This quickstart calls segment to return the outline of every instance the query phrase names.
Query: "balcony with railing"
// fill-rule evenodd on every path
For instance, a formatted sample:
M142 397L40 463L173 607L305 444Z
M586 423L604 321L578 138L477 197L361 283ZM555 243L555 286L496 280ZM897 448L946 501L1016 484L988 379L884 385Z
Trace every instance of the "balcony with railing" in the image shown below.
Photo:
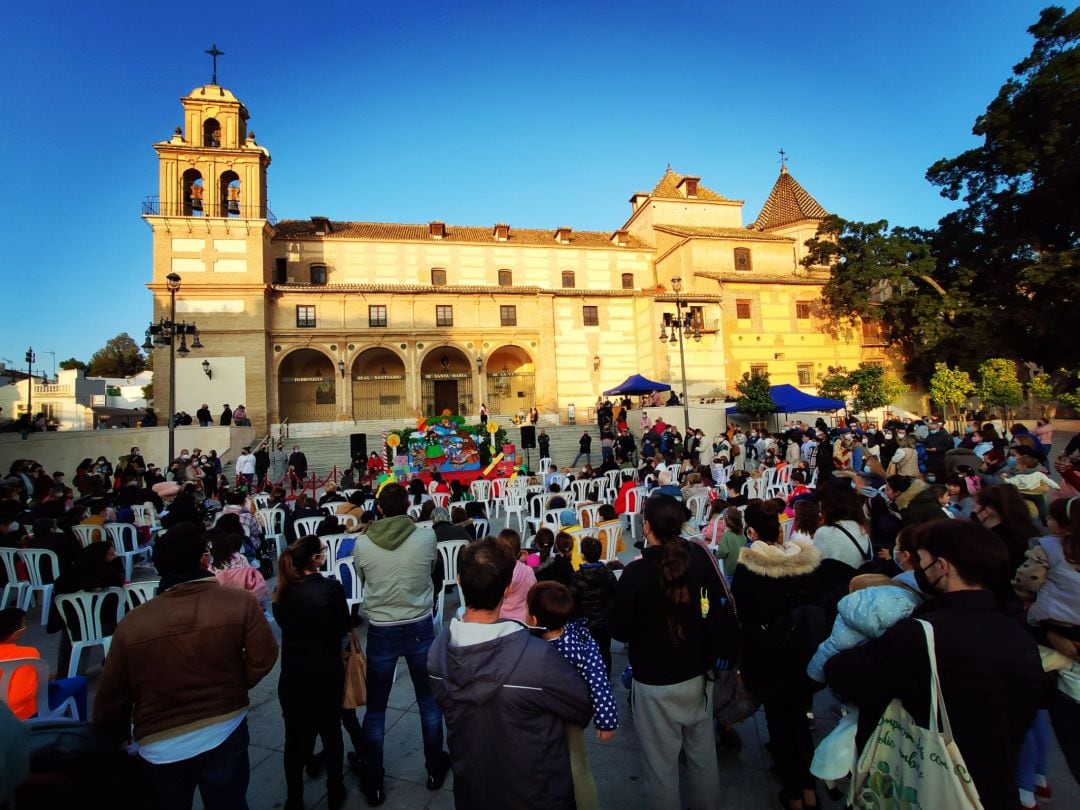
M64 397L73 395L74 389L72 385L68 384L47 383L39 384L35 383L33 387L34 396Z
M237 200L228 200L221 207L226 214L215 216L210 213L202 200L190 200L163 204L157 196L149 196L141 202L141 213L143 217L177 217L231 219L266 219L272 226L279 221L268 206L243 205Z

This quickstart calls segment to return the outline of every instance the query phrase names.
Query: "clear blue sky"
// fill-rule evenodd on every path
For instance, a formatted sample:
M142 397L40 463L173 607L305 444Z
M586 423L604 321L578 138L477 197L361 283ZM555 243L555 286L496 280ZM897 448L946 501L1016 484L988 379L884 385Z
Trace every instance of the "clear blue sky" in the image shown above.
M22 366L26 345L34 344L42 370L52 371L51 351L85 360L110 337L127 330L139 343L152 311L149 292L151 231L139 218L139 200L157 192L156 143L181 123L180 96L210 79L210 43L227 52L219 61L219 82L246 103L259 143L270 149L269 202L278 217L479 224L612 230L626 220L630 193L651 188L668 164L724 195L745 200L744 219L753 221L778 171L778 148L789 153L791 172L826 209L848 218L932 226L949 206L923 178L930 163L975 145L970 126L1032 44L1026 30L1046 3L1009 0L778 2L766 4L701 0L385 3L370 0L192 4L65 1L5 4L0 142L7 192L0 200L6 284L0 303L0 356Z

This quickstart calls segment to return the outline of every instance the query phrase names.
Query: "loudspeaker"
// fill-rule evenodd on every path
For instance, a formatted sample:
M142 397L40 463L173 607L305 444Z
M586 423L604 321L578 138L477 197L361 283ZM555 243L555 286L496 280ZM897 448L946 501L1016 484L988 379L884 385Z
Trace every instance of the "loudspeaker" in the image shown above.
M534 426L521 426L521 447L524 449L536 449L536 430Z
M350 458L355 458L359 455L362 458L366 458L368 454L367 449L367 436L363 433L355 433L350 435Z

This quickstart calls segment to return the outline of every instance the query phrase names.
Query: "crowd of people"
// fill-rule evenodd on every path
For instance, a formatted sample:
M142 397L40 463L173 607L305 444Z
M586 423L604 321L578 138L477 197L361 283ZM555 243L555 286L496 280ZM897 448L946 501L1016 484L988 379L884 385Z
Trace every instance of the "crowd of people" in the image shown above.
M951 434L933 419L868 426L789 423L779 432L733 428L712 438L641 417L641 445L619 446L629 408L598 412L601 430L614 438L598 469L587 464L526 481L545 490L545 507L559 511L560 525L486 532L491 517L469 487L434 474L398 483L372 453L314 497L273 483L275 464L296 467L279 443L243 451L231 481L222 478L213 453L183 453L161 472L134 448L115 465L87 458L75 472L74 489L32 461L15 464L1 486L0 546L53 549L62 563L55 593L120 586L126 577L103 532L84 548L74 527L136 521L133 507L149 503L162 518L156 541L138 526L160 582L157 595L117 624L89 716L109 740L129 742L156 806L189 807L197 787L206 807L244 807L248 776L247 692L281 660L278 693L283 721L286 808L303 808L305 777L325 771L328 806L343 807L349 770L370 807L388 801L384 737L390 690L403 657L417 704L427 788L439 790L452 770L456 807L604 807L589 765L584 728L608 742L631 713L642 760L639 776L644 802L655 808L722 806L718 755L740 750L739 722L762 707L784 808L819 805L812 712L815 697L826 685L836 697L851 756L870 747L894 700L913 724L927 727L932 669L937 672L956 745L984 808L1030 808L1048 795L1046 750L1054 734L1074 776L1080 775L1080 436L1051 459L1052 432L985 420ZM608 560L597 533L579 532L569 481L600 478L609 470L622 470L597 525L640 521L641 539L632 560ZM366 701L363 717L343 703L345 657L360 627L366 631ZM25 611L0 610L2 658L33 657L22 644ZM50 706L72 699L87 720L86 680L78 675L49 686ZM259 510L283 511L283 553L277 554ZM22 680L19 717L29 716L35 685ZM456 586L461 608L444 622L446 591ZM628 666L613 669L612 641L625 643ZM621 679L630 692L628 705L617 704L611 679ZM349 604L355 576L363 586L363 605ZM852 800L869 787L856 768ZM62 631L66 617L54 608L49 626ZM298 529L302 518L318 518L315 532ZM755 485L764 479L783 484L769 491ZM68 667L62 634L59 673Z

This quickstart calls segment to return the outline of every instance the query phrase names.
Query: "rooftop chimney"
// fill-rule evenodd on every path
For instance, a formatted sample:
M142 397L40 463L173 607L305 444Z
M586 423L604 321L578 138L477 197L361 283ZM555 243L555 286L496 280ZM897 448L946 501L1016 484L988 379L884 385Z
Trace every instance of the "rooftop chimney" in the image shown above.
M311 218L316 236L324 236L332 231L332 226L330 221L327 217L319 216L313 216Z
M493 234L496 241L504 242L509 240L509 225L505 224L495 224Z
M698 185L700 178L692 176L685 176L679 182L678 187L687 198L696 198L698 193Z
M571 235L572 228L564 226L558 226L554 234L554 237L556 241L562 244L569 244Z
M441 221L429 221L429 235L434 239L443 239L446 235L446 225Z
M618 229L611 234L611 242L620 247L628 245L628 231L624 229Z

